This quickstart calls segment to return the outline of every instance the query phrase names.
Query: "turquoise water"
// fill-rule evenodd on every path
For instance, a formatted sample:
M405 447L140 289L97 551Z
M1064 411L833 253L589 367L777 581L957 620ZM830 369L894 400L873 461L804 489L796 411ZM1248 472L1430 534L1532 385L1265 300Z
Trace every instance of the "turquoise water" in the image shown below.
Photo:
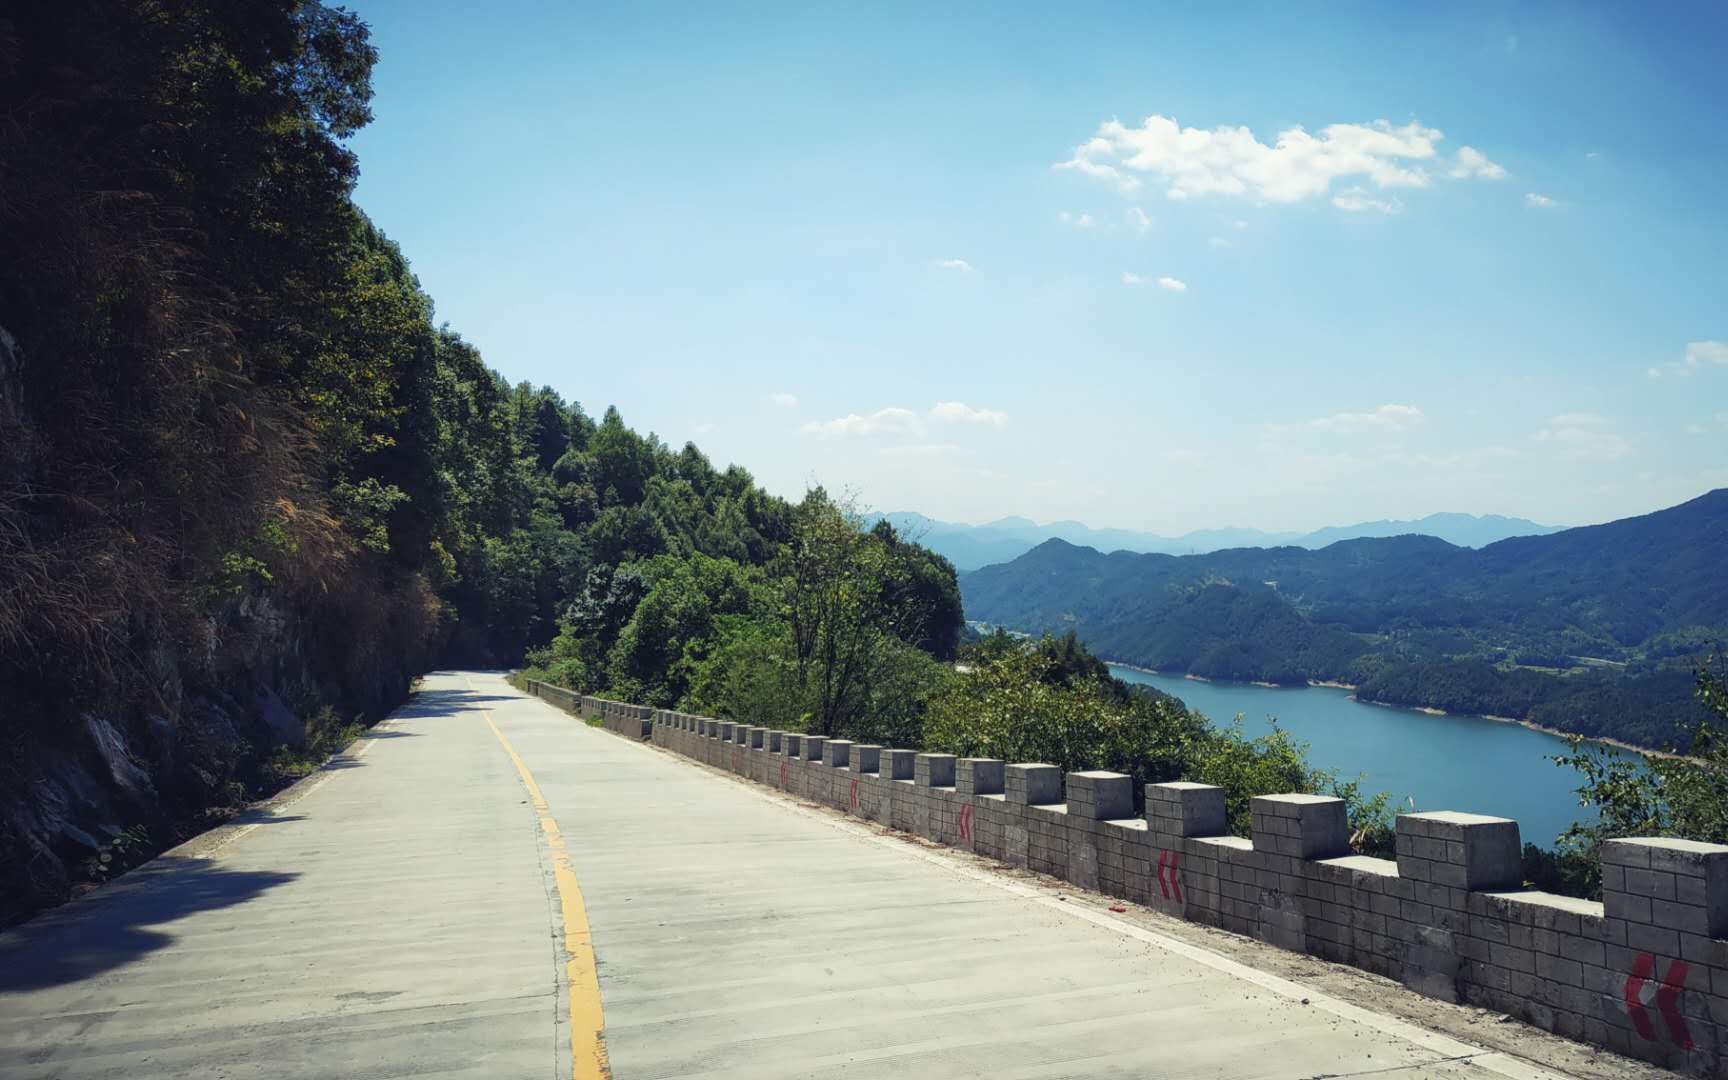
M1454 810L1509 817L1520 821L1522 839L1548 848L1571 822L1590 815L1576 804L1577 773L1548 759L1567 750L1565 740L1520 726L1467 716L1435 716L1413 710L1369 705L1350 700L1348 690L1326 687L1267 688L1250 684L1201 682L1177 676L1150 674L1112 665L1112 672L1124 681L1149 685L1180 698L1221 726L1242 713L1249 735L1265 734L1267 717L1276 717L1279 726L1310 745L1310 762L1317 767L1335 770L1347 780L1365 772L1367 791L1389 790L1400 807L1427 810Z

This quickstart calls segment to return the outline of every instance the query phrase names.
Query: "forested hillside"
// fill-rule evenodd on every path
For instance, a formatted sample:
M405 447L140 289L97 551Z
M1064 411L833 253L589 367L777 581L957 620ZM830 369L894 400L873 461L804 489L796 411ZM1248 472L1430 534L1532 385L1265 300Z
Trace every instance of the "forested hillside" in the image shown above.
M1344 541L1322 549L1236 549L1195 556L1110 554L1051 541L1013 561L963 575L968 617L1030 631L1074 629L1101 654L1129 663L1211 677L1273 681L1340 680L1359 685L1363 698L1526 719L1559 729L1661 746L1681 739L1680 725L1701 715L1691 684L1693 668L1712 643L1728 635L1728 490L1716 490L1682 505L1645 516L1538 537L1513 538L1474 551L1420 536Z
M876 552L873 632L840 643L867 660L821 703L843 720L891 663L912 673L953 655L962 618L951 566L884 529L862 535L820 491L795 506L758 488L748 473L632 431L614 409L597 419L549 389L509 385L455 331L440 325L402 255L349 200L358 165L343 140L367 121L372 47L355 17L316 3L23 1L0 20L0 467L0 922L100 878L294 776L406 697L413 676L435 664L517 665L531 648L581 685L674 702L694 679L720 680L703 662L717 625L735 650L788 626L776 583L808 565L792 541L829 529L845 555ZM799 649L838 647L806 618Z

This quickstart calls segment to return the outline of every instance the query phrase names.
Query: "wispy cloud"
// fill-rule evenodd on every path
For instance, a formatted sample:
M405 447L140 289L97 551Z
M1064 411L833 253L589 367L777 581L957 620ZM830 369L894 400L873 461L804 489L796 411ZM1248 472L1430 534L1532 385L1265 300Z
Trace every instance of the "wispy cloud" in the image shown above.
M827 421L808 421L799 428L804 433L831 436L868 436L882 434L913 434L922 431L920 416L911 410L898 407L887 407L867 415L853 414Z
M986 408L975 408L961 402L939 402L930 410L930 416L935 420L980 424L1001 427L1008 423L1009 417L1005 412Z
M1491 161L1478 150L1470 146L1461 146L1455 159L1454 164L1448 175L1455 179L1477 177L1496 180L1505 178L1507 174L1503 167Z
M1089 213L1085 212L1075 213L1067 211L1063 211L1058 214L1058 219L1065 223L1071 224L1080 229L1090 229L1096 226L1096 219Z
M962 402L937 402L925 415L904 407L891 406L863 415L854 413L827 421L809 421L800 426L800 431L806 434L844 437L891 436L920 436L924 434L927 420L945 423L962 423L998 427L1007 426L1009 415L999 410L974 407Z
M1310 427L1337 433L1350 433L1375 430L1404 430L1421 422L1424 418L1421 410L1417 407L1403 404L1387 403L1367 412L1343 412L1309 421Z
M1680 360L1647 368L1646 373L1649 378L1661 378L1666 376L1689 377L1708 367L1728 366L1728 342L1711 340L1688 342Z
M1166 290L1176 292L1186 292L1188 287L1185 282L1176 278L1168 276L1161 276L1156 280L1159 287Z
M1399 213L1403 208L1403 203L1395 197L1383 198L1375 198L1363 187L1352 187L1333 197L1332 202L1336 208L1350 212L1376 212L1388 215Z
M1598 462L1608 462L1625 458L1633 452L1631 444L1612 429L1614 421L1600 415L1587 413L1569 413L1551 417L1547 424L1531 436L1533 441L1551 446L1564 456L1573 459Z
M769 399L772 404L782 407L796 407L798 403L798 398L794 394L787 392L777 392L770 395Z
M965 259L958 258L942 259L937 262L938 268L966 273L970 273L973 269L972 265Z
M1135 206L1127 209L1126 216L1130 226L1138 232L1144 233L1150 228L1152 223L1150 218L1141 207Z
M1130 271L1124 271L1121 278L1124 285L1137 285L1145 283L1147 279L1141 275Z
M1554 209L1558 204L1554 198L1540 193L1531 192L1526 194L1524 198L1527 206L1538 209Z
M1162 184L1167 198L1179 200L1202 196L1236 197L1284 204L1329 195L1334 180L1351 180L1380 189L1428 187L1437 173L1454 179L1503 177L1506 171L1474 147L1463 147L1449 163L1442 159L1437 145L1445 138L1441 131L1412 122L1396 126L1386 121L1330 124L1314 135L1298 125L1278 133L1270 144L1261 142L1247 127L1182 128L1174 118L1154 114L1133 128L1117 120L1107 121L1065 161L1055 166L1107 181L1124 194L1136 193L1150 177Z

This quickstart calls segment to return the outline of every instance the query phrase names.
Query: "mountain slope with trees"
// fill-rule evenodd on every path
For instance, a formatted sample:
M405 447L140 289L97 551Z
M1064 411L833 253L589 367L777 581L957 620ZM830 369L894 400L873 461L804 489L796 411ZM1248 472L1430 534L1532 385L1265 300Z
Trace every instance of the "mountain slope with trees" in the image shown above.
M794 627L798 659L839 657L853 666L819 703L827 723L854 723L893 667L912 681L954 656L962 618L952 566L885 527L864 535L818 490L796 505L763 491L743 468L716 469L694 445L676 449L630 429L615 409L596 418L550 389L508 384L454 331L439 325L404 256L350 201L358 166L344 141L367 120L373 49L361 22L339 9L302 1L21 0L0 22L0 498L0 924L116 871L295 777L407 697L413 677L436 663L511 666L536 649L585 687L672 703L713 673L709 646L740 618ZM825 609L790 618L781 584L818 528L869 562L873 592L862 626Z
M1194 556L1105 554L1053 540L1011 562L965 574L961 582L969 617L1026 631L1073 629L1104 655L1136 665L1213 677L1272 681L1339 680L1359 685L1363 698L1528 719L1559 729L1661 746L1680 738L1680 725L1699 716L1690 676L1697 657L1728 630L1728 488L1656 513L1544 536L1507 539L1475 551L1419 536L1344 541L1321 549L1235 549Z

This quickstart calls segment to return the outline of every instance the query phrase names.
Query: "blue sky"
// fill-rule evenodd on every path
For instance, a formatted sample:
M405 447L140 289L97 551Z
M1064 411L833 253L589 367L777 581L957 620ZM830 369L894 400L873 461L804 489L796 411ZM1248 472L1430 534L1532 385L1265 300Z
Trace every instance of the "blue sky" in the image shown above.
M1170 532L1228 524L1288 529L1457 509L1579 524L1644 512L1728 484L1728 10L1714 4L1361 6L1061 5L599 5L360 0L380 51L374 124L354 140L363 167L357 200L404 249L445 319L511 379L551 385L597 414L615 403L633 425L749 468L769 489L795 496L811 481L854 492L866 506L975 522L1010 514Z

